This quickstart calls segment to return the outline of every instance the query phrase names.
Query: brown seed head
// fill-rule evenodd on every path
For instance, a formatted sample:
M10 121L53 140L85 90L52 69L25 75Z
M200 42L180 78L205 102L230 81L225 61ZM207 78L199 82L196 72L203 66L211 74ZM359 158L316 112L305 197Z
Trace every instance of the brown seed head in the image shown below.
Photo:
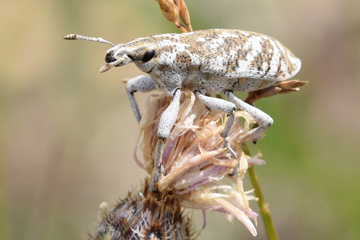
M130 192L126 198L122 200L109 212L104 211L102 220L94 236L89 234L89 239L94 240L119 240L130 239L153 240L187 240L194 239L194 233L189 217L185 216L175 195L170 192L163 194L155 194L149 191L149 180L146 179L141 192L134 191Z

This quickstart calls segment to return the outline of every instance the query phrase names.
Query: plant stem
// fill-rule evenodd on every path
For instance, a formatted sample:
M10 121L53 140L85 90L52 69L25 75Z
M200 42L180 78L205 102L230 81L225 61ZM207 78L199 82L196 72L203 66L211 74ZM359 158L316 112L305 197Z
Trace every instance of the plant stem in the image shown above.
M270 211L268 205L265 201L265 199L261 189L260 183L257 176L254 165L248 168L248 172L250 176L251 182L254 188L256 196L257 196L258 200L258 204L263 221L266 233L269 240L277 240L279 239L276 231L274 223L272 219ZM248 155L250 155L248 148L245 145L243 148L245 153Z

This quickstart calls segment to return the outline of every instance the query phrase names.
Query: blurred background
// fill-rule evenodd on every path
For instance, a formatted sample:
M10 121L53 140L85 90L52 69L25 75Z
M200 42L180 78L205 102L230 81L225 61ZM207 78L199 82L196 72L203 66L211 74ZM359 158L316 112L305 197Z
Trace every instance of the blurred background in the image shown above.
M105 0L48 0L19 1L1 0L0 5L1 47L0 70L0 239L84 239L87 232L94 232L98 221L99 204L104 201L112 205L130 189L139 185L145 174L133 161L132 152L138 127L129 105L122 79L133 77L142 74L133 64L101 74L97 71L104 63L104 56L109 45L77 41L71 42L62 40L63 35L71 33L102 37L116 44L155 34L180 31L164 19L155 0ZM296 78L310 81L300 92L260 100L256 105L274 118L275 124L267 131L267 136L250 148L254 154L261 150L267 165L256 168L281 239L360 239L360 137L360 59L360 27L359 0L297 0L293 1L277 0L221 0L187 0L187 4L194 29L220 28L232 28L259 32L275 37L293 51L302 61L302 68ZM207 226L198 239L254 239L240 222L228 223L221 214L208 212ZM266 238L260 217L257 240ZM202 225L201 213L194 211L198 230ZM144 102L146 94L136 94L140 103ZM256 203L252 202L251 207L258 212ZM247 190L252 187L246 178Z

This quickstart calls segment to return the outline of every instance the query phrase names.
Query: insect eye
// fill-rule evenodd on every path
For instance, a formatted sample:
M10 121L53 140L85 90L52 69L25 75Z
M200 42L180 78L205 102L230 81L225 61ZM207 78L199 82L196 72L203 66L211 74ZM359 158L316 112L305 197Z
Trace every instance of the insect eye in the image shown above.
M111 52L110 52L106 54L105 61L106 63L110 63L116 61L117 59L113 57L113 53Z
M146 52L143 57L141 61L145 63L146 62L150 61L155 55L155 50L151 49L147 51Z

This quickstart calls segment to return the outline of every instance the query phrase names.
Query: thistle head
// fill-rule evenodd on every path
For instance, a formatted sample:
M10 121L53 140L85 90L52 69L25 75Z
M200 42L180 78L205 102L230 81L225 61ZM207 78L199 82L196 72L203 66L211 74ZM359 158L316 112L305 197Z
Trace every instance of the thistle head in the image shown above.
M102 208L102 220L95 234L89 236L89 240L116 240L131 239L154 240L184 240L193 239L194 231L189 217L185 216L182 210L178 200L170 191L164 194L154 194L149 189L149 181L147 178L139 191L135 190L131 191L126 198L121 200L110 212Z
M225 213L231 218L237 218L247 227L252 234L256 236L256 230L250 219L256 220L257 214L250 209L248 200L254 199L249 192L244 192L242 181L251 158L245 155L241 148L243 138L250 129L251 124L255 122L251 115L245 112L239 111L235 113L236 121L229 134L231 146L239 158L234 159L228 150L224 147L224 139L219 135L225 126L226 118L223 113L209 111L202 103L197 100L191 91L185 91L182 95L180 110L176 123L169 138L165 141L162 165L164 169L163 174L159 179L157 186L160 193L172 191L182 207L218 211ZM143 156L143 163L138 159L136 153L134 154L136 162L152 177L157 139L157 127L161 113L166 109L171 99L165 95L152 95L146 104L147 108L141 122L141 131L138 142ZM223 179L229 178L232 184L225 184ZM232 173L237 169L237 174L232 177L228 175Z

